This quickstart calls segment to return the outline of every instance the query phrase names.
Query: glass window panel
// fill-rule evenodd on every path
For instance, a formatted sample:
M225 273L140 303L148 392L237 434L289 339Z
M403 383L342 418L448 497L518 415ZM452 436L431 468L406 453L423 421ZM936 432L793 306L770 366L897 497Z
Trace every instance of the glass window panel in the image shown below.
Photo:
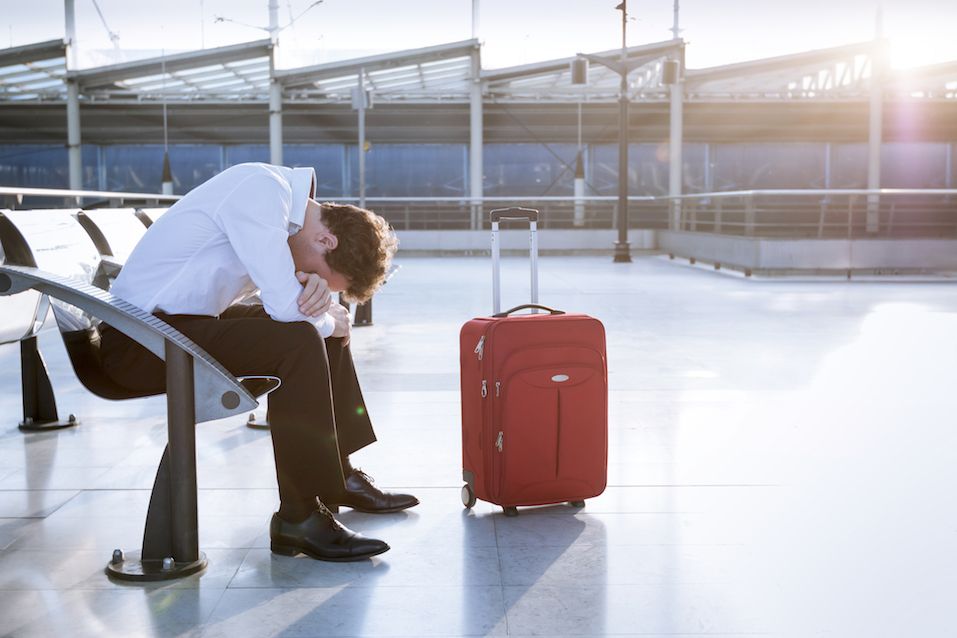
M270 160L270 153L269 146L265 144L246 144L244 145L232 145L226 146L226 167L248 162L261 162L268 163Z
M855 144L831 144L831 172L830 187L837 189L867 188L868 156L868 146L865 142Z
M756 143L752 144L719 144L714 146L714 191L761 189L794 189L823 188L826 146L822 143Z
M183 144L169 146L170 167L173 179L174 194L184 194L211 178L223 170L221 146L217 145L187 145Z
M946 183L947 144L939 143L921 143L898 142L894 143L883 143L881 151L881 187L886 188L944 188Z
M106 175L106 189L112 191L161 193L163 160L163 146L159 144L151 145L113 145L104 147L104 155Z
M460 144L373 144L366 154L366 197L458 197L466 195L466 145ZM356 155L356 147L352 145L350 155L350 179L353 196L358 195L358 159Z
M297 167L313 167L316 172L318 184L317 193L317 199L337 199L347 194L343 191L344 177L344 164L346 157L344 144L288 144L283 146L283 163L288 166Z
M682 150L682 180L683 184L682 193L696 193L707 192L706 179L707 146L702 143L684 143Z
M68 152L63 144L58 145L0 145L0 184L4 185L41 188L69 188Z
M669 145L665 143L657 144L642 143L629 145L628 156L629 195L667 195L669 188L670 158L669 153ZM617 144L592 145L592 163L589 184L597 195L618 195L619 149Z
M484 169L484 195L489 196L558 196L574 194L574 178L577 149L576 144L553 144L518 143L514 144L486 144L483 151Z

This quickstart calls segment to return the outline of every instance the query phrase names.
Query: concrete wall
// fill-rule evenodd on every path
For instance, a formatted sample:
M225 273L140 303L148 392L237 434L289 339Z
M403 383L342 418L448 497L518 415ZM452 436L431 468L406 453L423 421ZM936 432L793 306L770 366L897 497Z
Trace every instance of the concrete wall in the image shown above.
M883 271L918 272L942 272L957 271L957 240L939 239L791 239L737 237L678 231L657 231L657 243L660 250L673 255L748 271L771 273L780 272Z

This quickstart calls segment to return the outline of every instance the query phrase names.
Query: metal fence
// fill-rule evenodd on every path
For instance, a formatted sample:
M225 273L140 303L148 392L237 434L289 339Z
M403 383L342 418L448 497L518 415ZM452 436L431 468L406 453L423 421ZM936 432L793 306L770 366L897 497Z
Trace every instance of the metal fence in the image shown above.
M803 238L856 238L860 237L917 238L952 238L957 236L957 189L925 189L831 190L769 190L710 193L670 198L677 211L677 230L747 236Z
M761 190L703 193L670 197L634 196L629 198L628 227L638 229L667 229L742 236L806 238L916 237L957 238L957 189L835 189L799 190ZM486 212L492 208L519 205L540 209L539 227L543 229L616 229L619 223L618 198L609 196L567 197L489 197L478 199L463 198L369 197L364 200L364 205L382 215L398 230L461 230L489 228ZM51 198L62 206L103 205L173 203L178 197L152 194L30 189L0 187L0 206L16 208L42 197ZM340 202L360 203L358 198L339 198Z
M564 197L488 197L477 200L466 198L398 198L370 197L365 199L364 205L384 217L398 230L483 229L491 228L486 213L493 208L515 206L530 206L540 211L539 229L616 229L618 222L618 202L615 196L593 196L584 198ZM629 201L629 226L633 228L668 228L668 203L651 197L631 197ZM359 203L358 198L340 198L338 202Z

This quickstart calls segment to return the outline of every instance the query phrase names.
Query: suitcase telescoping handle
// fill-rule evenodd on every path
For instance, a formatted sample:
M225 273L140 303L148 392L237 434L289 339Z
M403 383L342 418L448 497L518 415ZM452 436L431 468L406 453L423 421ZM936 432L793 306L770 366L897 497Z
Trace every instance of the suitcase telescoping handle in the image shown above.
M535 209L519 207L493 209L490 213L492 231L493 291L493 316L499 316L501 307L499 222L503 219L523 219L528 221L530 225L529 243L530 249L531 273L531 306L533 313L537 312L538 292L538 272L537 261L538 257L537 224L539 212Z

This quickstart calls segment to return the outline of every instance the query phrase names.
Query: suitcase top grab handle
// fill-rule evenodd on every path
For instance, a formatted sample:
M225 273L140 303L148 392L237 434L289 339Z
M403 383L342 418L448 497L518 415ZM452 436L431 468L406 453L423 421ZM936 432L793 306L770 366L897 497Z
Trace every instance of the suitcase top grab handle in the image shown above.
M492 316L495 318L502 318L507 316L514 312L525 309L538 309L546 311L553 315L561 315L566 313L564 311L553 309L549 307L537 304L523 304L506 311L497 313Z
M539 211L530 208L518 207L512 207L510 208L501 208L490 211L490 222L497 223L503 219L520 219L527 220L531 222L538 222Z

